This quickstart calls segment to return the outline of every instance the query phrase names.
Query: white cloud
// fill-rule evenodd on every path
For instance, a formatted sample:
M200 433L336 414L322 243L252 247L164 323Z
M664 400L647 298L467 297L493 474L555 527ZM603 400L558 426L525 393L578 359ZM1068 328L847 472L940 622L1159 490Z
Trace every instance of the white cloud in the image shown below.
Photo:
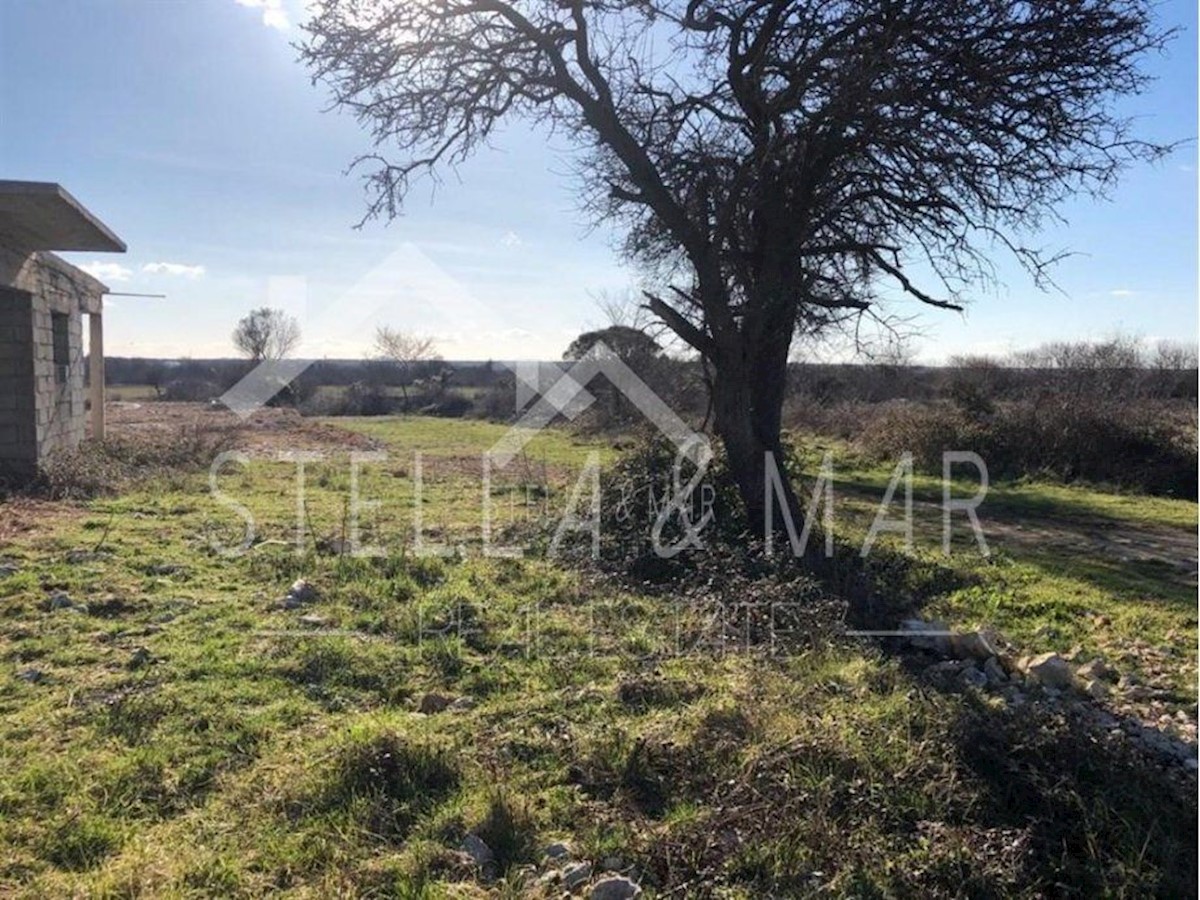
M1109 293L1113 298L1124 298L1131 297L1136 295L1136 291L1123 288L1111 290Z
M79 266L83 271L104 282L128 282L133 273L131 269L117 263L92 261Z
M503 235L499 242L503 247L513 248L522 246L523 242L519 235L517 235L514 231L510 230Z
M142 272L150 274L164 274L174 276L181 276L186 278L193 279L203 276L206 272L204 265L191 265L167 262L155 262L142 265Z
M290 25L288 15L283 5L283 0L235 0L239 5L250 8L262 10L262 21L265 26L282 31L288 29Z

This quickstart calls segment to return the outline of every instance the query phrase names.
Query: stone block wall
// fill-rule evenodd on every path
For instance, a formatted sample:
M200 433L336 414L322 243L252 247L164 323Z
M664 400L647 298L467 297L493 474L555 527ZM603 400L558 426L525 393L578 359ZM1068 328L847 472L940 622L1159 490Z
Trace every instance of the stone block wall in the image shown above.
M32 315L33 374L37 430L38 456L41 460L55 451L77 447L85 435L86 415L83 372L85 361L82 338L82 316L77 308L73 313L62 309L63 304L54 302L54 297L35 298ZM55 358L54 315L59 315L67 333L65 364Z
M33 327L32 295L22 290L0 288L0 466L25 470L34 468L38 462L34 366L31 350Z
M0 287L0 464L16 470L33 468L55 452L76 447L85 436L86 414L84 379L83 312L99 310L104 288L99 282L51 254L41 253L22 255L9 248L0 248L0 276L7 277L9 287ZM66 341L58 341L60 359L56 359L55 323L65 330Z

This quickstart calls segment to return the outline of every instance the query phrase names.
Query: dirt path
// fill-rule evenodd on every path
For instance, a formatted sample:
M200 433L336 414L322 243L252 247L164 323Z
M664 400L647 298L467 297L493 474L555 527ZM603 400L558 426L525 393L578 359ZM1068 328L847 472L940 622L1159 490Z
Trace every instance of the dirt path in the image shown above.
M1097 515L1047 515L1041 512L1020 512L1007 505L989 506L985 499L978 511L984 535L991 550L1003 550L1018 558L1056 553L1074 560L1087 559L1096 566L1116 571L1124 567L1129 572L1138 571L1181 587L1197 588L1200 557L1196 532L1181 528L1124 521ZM927 543L938 544L942 540L943 510L939 503L914 499L914 532ZM880 501L883 492L865 486L842 483L836 489L873 505ZM968 527L963 513L956 513L953 525L955 535L962 536Z
M1198 548L1196 535L1179 529L1145 524L1137 525L1098 518L1066 520L1051 518L1017 520L1010 515L987 515L983 520L985 535L999 545L1043 552L1052 548L1073 555L1081 555L1115 564L1147 564L1160 567L1163 574L1176 584L1197 588Z

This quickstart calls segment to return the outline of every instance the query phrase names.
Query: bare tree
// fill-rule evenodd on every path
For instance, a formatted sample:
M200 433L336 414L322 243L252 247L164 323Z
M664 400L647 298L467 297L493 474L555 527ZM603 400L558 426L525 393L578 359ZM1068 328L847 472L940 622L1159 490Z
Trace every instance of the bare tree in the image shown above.
M1030 237L1064 200L1080 192L1103 194L1128 162L1159 157L1170 149L1134 139L1112 100L1141 91L1147 82L1138 62L1171 36L1153 24L1148 0L611 0L326 0L310 23L301 58L370 131L380 152L363 157L373 198L367 215L395 216L415 179L467 158L507 119L523 117L570 135L582 152L579 174L589 214L625 225L625 255L647 271L647 307L711 366L715 422L747 512L756 522L766 509L765 452L778 451L789 347L796 331L811 334L851 316L874 315L886 284L927 306L959 310L966 290L992 274L988 254L998 247L1012 252L1042 284L1046 265L1057 257L1032 249Z
M392 362L397 368L406 409L409 401L407 388L412 382L418 365L423 362L440 360L441 356L436 350L436 343L433 338L406 332L385 325L377 326L374 343L376 358Z
M253 310L239 321L232 335L233 342L238 351L255 363L286 358L299 344L301 335L299 325L295 318L281 310L264 307Z
M648 313L639 293L631 289L617 291L602 289L588 294L604 317L607 327L627 327L644 331L650 324Z

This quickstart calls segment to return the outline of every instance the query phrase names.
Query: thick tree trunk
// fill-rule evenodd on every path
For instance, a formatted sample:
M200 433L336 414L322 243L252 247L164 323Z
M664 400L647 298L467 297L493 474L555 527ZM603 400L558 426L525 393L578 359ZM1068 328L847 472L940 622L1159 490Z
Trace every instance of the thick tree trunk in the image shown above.
M783 462L781 436L782 405L786 386L788 343L774 334L770 340L735 354L727 354L717 363L713 386L714 425L727 453L729 469L744 505L748 530L754 537L765 538L767 504L772 504L772 530L784 529L787 514L796 523L802 522L802 513L790 483L782 477L782 499L768 484L767 453L773 454L782 476Z

